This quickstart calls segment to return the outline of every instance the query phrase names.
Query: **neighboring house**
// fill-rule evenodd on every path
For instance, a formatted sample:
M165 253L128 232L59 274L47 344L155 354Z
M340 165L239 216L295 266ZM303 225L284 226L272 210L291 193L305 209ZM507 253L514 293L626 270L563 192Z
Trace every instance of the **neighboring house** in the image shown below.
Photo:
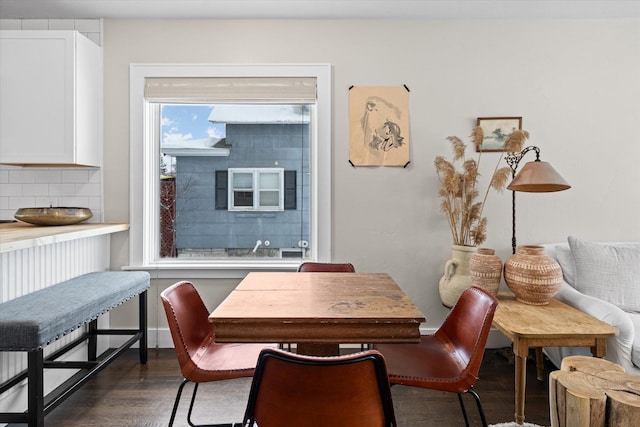
M175 246L178 256L232 257L237 256L301 257L300 247L308 246L309 232L309 111L305 106L233 105L214 106L208 121L226 124L226 138L221 140L207 139L197 141L189 146L162 146L162 154L175 156Z

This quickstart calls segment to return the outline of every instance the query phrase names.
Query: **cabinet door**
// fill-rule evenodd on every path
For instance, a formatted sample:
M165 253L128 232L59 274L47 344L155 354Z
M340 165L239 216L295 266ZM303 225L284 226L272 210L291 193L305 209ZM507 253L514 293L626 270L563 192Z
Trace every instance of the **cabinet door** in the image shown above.
M78 70L86 70L86 66L78 67L78 63L84 64L77 54L76 39L80 35L70 31L3 31L0 43L0 162L19 164L76 164L90 161L89 165L96 166L95 157L97 149L93 148L94 159L87 155L86 140L91 139L90 144L99 147L97 123L98 99L93 92L88 102L85 95L78 92ZM94 86L99 81L97 76L92 75L89 79ZM92 70L93 75L99 72L97 63ZM80 106L77 99L82 99L85 104ZM97 103L88 108L87 103ZM88 80L84 78L79 80L84 83ZM78 117L82 118L82 127L80 123ZM83 111L78 114L79 107ZM87 137L91 132L93 137Z

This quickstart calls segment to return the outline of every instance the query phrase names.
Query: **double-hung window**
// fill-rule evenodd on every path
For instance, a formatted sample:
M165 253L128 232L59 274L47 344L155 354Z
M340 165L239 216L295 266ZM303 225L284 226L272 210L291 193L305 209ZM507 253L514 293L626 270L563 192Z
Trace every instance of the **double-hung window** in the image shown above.
M131 158L130 267L159 270L211 268L244 271L257 268L292 268L302 260L329 260L331 243L330 192L331 128L330 65L141 65L133 64L130 69ZM209 133L200 135L179 128L200 120Z
M284 210L284 170L281 168L265 169L233 168L228 170L229 176L229 185L228 200L229 210L238 211L280 211Z

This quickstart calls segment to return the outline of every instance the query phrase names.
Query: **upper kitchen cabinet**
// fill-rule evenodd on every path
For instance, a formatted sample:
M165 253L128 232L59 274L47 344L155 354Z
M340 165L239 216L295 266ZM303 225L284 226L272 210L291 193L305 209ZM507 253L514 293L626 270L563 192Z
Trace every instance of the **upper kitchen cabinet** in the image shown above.
M102 166L102 49L77 31L0 31L0 163L27 166Z

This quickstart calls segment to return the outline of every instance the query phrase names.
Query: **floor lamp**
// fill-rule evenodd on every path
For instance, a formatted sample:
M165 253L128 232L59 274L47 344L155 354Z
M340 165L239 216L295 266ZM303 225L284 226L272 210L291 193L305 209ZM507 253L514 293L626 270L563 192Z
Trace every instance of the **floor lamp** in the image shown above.
M533 146L525 147L520 153L509 153L504 157L512 172L512 180L507 189L512 191L512 253L516 254L516 217L515 192L551 192L567 190L571 187L549 163L540 161L540 148ZM521 160L525 154L533 150L536 154L536 160L525 164L519 174L516 175L517 168Z

